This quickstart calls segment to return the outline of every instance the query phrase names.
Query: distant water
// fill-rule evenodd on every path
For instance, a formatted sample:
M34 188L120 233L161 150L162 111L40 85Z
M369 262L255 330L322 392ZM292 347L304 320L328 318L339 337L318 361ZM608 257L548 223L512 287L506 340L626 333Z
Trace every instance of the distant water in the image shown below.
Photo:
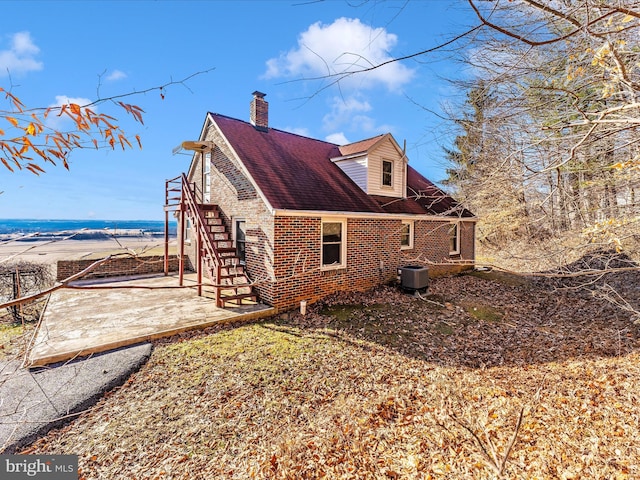
M125 235L158 236L164 234L164 221L148 220L78 220L62 219L48 220L26 219L0 219L0 236L12 236L36 233L56 236L66 233L87 229L87 233L83 233L80 238L90 235L95 236L101 232L110 235ZM170 235L175 236L177 227L175 222L169 222Z

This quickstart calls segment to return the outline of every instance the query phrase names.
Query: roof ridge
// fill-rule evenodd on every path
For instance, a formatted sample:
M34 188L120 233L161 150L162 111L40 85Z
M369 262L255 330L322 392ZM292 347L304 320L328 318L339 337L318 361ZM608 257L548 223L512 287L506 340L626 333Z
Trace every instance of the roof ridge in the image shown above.
M305 139L323 143L332 146L339 147L340 145L334 143L308 136L302 135L298 133L288 131L273 127L269 127L269 131L276 131L284 134L293 135ZM223 114L212 112L207 113L212 116L223 117L227 119L243 123L254 127L250 122Z

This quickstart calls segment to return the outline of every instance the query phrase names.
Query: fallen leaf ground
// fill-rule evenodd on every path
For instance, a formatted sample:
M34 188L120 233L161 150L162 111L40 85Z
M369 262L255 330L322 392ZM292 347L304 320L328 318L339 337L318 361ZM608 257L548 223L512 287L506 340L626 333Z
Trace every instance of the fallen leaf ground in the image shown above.
M556 290L548 283L466 275L432 281L428 292L419 299L386 286L367 293L337 295L313 306L305 317L290 314L257 323L215 328L158 342L148 363L122 387L106 395L98 405L61 430L52 431L25 452L79 454L83 479L130 479L155 478L188 479L424 479L435 478L470 479L506 478L619 479L640 477L640 331L629 318L608 303L575 290ZM523 417L507 460L504 454L513 438L520 413Z

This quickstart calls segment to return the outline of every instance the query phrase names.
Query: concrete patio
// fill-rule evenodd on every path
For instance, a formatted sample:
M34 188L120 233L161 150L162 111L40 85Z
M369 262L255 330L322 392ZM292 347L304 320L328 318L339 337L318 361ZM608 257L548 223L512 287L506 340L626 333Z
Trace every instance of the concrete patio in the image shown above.
M197 295L194 276L185 276L184 288L178 288L178 276L156 276L154 277L99 280L76 282L75 286L90 287L90 289L60 289L51 294L40 324L32 340L26 363L29 367L49 364L176 334L184 331L205 328L216 324L246 321L267 317L276 314L276 309L260 304L244 305L226 309L216 308L213 296L204 289L201 298Z

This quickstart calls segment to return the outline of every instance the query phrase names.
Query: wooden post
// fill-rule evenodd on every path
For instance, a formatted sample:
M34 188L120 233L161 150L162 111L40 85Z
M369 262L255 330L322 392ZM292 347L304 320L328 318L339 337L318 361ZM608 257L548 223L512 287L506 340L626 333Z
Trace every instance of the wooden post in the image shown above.
M165 183L165 203L164 210L165 214L164 237L164 275L168 277L169 265L168 253L169 235L169 229L168 225L169 219L169 182L168 179Z
M168 277L169 269L169 212L165 207L165 215L164 238L164 275Z
M202 233L199 224L196 229L197 231L197 261L196 259L197 265L197 281L198 285L197 289L198 293L198 296L202 296Z
M179 285L183 287L184 273L184 246L186 229L185 220L186 220L185 216L184 203L181 198L180 211L180 240L179 263Z
M224 307L224 305L221 301L221 268L222 268L220 263L218 263L216 269L216 277L215 298L216 306L219 307Z
M19 280L19 274L17 268L15 272L11 272L12 278L12 284L13 296L12 300L18 299L20 295ZM14 320L18 320L19 314L18 305L15 305L12 307Z
M21 280L20 273L18 267L16 267L16 273L15 271L17 281L16 284L16 298L20 298L22 294L21 291ZM21 302L18 306L19 310L18 312L21 323L24 330L25 325L24 324L24 318L22 308L22 304Z

